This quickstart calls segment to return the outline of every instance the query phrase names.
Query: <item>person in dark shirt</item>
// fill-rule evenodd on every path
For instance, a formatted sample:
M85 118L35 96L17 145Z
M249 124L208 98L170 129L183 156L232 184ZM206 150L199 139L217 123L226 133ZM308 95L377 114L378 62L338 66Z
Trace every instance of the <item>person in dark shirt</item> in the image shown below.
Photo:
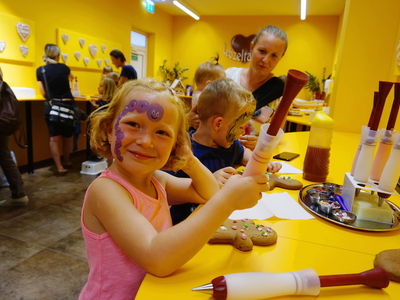
M49 122L49 115L51 107L48 101L61 101L65 105L69 105L72 110L73 104L73 97L70 89L69 80L73 78L70 69L65 64L59 63L60 53L60 49L57 45L51 44L46 44L45 49L45 55L43 58L45 65L40 67L36 70L36 76L41 94L44 96L47 101L45 103L45 119L48 127L50 139L50 148L52 157L55 163L58 175L65 175L67 171L65 167L71 167L70 155L72 148L72 138L74 131L74 126L67 126L61 123ZM63 150L63 164L61 161L61 145Z
M204 165L213 173L217 181L221 188L232 175L238 174L235 167L242 165L246 165L252 154L250 150L242 146L238 139L243 133L246 122L250 119L255 108L256 102L251 93L240 86L230 79L219 79L209 83L200 95L197 106L200 123L197 130L190 132L193 153L200 161ZM197 204L191 203L170 206L170 210L173 224L176 224L186 219L197 206ZM269 162L267 171L273 173L279 171L281 164L274 162ZM182 170L176 173L168 172L178 177L188 177Z
M135 69L130 65L126 65L126 59L124 55L120 50L115 49L110 52L111 62L118 68L122 67L117 87L121 87L125 82L129 80L133 80L137 79L137 73Z
M268 106L269 104L283 95L284 85L284 81L279 77L275 77L272 72L284 55L288 46L288 37L284 31L277 27L269 25L258 32L251 43L251 58L249 68L230 68L226 70L227 77L232 79L246 89L252 92L254 97L257 101L254 119L262 123L267 121L273 111ZM253 150L256 142L256 137L252 136L243 136L241 139L242 144Z

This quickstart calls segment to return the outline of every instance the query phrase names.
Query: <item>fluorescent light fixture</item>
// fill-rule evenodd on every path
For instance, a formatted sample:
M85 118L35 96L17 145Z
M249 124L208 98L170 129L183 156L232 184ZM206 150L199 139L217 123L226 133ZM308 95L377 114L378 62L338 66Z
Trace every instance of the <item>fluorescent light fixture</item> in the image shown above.
M300 9L300 18L301 20L305 20L306 19L307 7L307 0L301 0Z
M173 4L196 20L199 20L200 18L200 17L183 5L179 2L177 1L173 1Z

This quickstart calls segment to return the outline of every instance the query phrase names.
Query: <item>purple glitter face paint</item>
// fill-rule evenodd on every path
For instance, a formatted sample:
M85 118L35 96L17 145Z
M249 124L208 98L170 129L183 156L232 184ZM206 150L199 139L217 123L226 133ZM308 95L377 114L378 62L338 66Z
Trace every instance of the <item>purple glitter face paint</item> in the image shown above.
M125 107L118 117L115 123L114 127L116 139L114 147L114 152L116 156L119 161L123 161L123 158L120 149L122 145L122 139L124 138L124 134L121 129L119 125L122 118L129 112L137 111L138 113L142 113L146 112L149 120L154 121L158 121L162 119L164 111L162 106L156 103L152 104L145 100L131 100Z

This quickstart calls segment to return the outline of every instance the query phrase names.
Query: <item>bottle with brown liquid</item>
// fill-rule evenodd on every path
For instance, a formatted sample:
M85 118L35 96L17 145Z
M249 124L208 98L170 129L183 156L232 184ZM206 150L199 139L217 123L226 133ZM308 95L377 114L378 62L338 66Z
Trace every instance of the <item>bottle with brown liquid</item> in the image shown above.
M310 181L317 182L325 182L329 171L329 160L333 126L333 119L328 116L324 111L317 111L311 124L308 146L304 161L303 172L303 178Z

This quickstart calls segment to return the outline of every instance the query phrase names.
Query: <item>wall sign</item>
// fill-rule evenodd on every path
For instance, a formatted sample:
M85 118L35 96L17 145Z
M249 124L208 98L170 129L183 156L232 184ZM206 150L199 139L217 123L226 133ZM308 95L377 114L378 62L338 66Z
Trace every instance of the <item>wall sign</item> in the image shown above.
M233 50L229 49L228 50L225 43L224 52L225 56L232 60L237 61L244 63L246 63L250 61L251 57L251 52L250 50L251 42L255 36L254 34L251 35L246 37L240 34L236 34L238 35L233 36L231 40L231 46Z

